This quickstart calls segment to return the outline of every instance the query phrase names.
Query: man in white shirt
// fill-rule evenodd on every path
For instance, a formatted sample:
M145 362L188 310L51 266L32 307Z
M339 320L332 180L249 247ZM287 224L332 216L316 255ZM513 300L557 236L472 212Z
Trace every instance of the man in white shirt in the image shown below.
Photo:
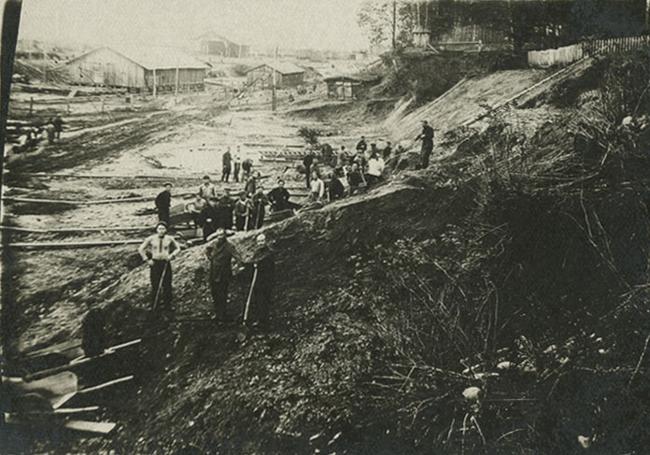
M312 202L318 201L322 201L324 197L325 193L325 184L316 171L314 171L311 178L310 185L310 198Z
M382 175L385 167L385 163L378 153L373 153L368 161L367 182L369 187L377 183L382 179Z
M180 251L180 246L173 237L167 235L167 223L160 221L156 226L156 233L146 238L140 246L138 251L143 260L149 264L150 268L150 277L152 288L152 302L151 309L155 310L159 302L166 311L171 311L172 299L172 276L171 261Z

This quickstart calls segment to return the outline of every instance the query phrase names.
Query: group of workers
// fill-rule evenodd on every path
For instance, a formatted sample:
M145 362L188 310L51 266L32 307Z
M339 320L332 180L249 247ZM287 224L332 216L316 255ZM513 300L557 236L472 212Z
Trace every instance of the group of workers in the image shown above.
M156 233L146 238L140 246L138 251L143 260L150 265L151 298L150 309L167 317L173 313L172 302L172 260L180 252L181 248L177 241L168 232L168 224L160 220L156 227ZM264 234L259 234L256 238L256 259L244 265L242 270L246 275L246 281L251 283L246 293L247 297L243 310L243 323L264 327L268 321L275 274L275 261ZM234 232L219 228L207 238L208 243L206 254L210 264L208 282L214 307L214 321L223 324L234 322L235 318L228 314L228 301L233 272L232 249L228 244L227 236Z
M232 254L228 244L227 235L240 231L260 228L264 223L266 205L270 205L274 211L301 209L300 205L292 202L282 179L278 179L277 186L266 195L260 183L263 178L259 172L253 173L251 160L241 162L239 147L233 159L229 147L223 155L222 182L228 182L231 174L237 182L244 181L245 187L236 201L232 200L227 192L219 194L207 175L203 179L194 201L187 206L195 225L202 228L204 240L209 244L206 253L210 262L209 284L215 309L215 319L219 322L230 322L226 311L230 283L232 279ZM332 201L355 193L362 188L376 185L382 181L386 161L391 157L393 150L390 142L380 151L374 142L369 145L362 135L355 148L356 154L349 154L343 145L336 155L331 149L322 154L323 161L335 168L328 176L327 185L323 179L313 150L309 150L303 160L307 188L310 192L309 201L316 202ZM171 310L172 292L172 278L171 261L180 250L179 244L168 233L170 219L171 183L167 183L156 199L159 220L155 234L147 238L140 246L139 252L143 260L149 262L152 291L152 309L160 305L165 310ZM273 257L268 247L263 233L256 238L258 250L263 252L261 259L246 266L251 284L244 313L244 322L248 320L249 309L252 304L257 316L256 323L264 324L268 319L275 269ZM425 119L422 123L422 131L415 140L422 140L419 168L427 168L433 146L434 131Z

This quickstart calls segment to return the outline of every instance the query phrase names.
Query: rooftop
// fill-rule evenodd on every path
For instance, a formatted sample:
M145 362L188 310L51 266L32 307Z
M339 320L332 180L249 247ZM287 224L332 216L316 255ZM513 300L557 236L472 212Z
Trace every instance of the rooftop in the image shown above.
M299 66L289 62L269 62L271 63L266 63L257 66L247 71L249 72L264 66L267 66L273 69L282 74L290 74L303 73L306 71Z
M73 61L93 53L101 49L108 49L123 56L146 69L163 69L184 68L208 68L209 65L176 48L164 47L123 46L117 47L107 47L95 49L70 61Z

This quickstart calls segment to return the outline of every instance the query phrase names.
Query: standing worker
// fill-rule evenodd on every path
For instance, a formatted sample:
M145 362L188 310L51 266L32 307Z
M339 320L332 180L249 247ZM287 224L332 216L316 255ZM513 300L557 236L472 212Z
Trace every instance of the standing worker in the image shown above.
M265 207L270 203L266 195L265 195L262 187L259 187L255 193L252 198L252 204L251 219L249 222L249 229L258 229L262 227L264 221L265 215Z
M158 194L155 200L155 203L158 214L159 221L164 221L168 226L170 222L171 191L172 187L172 183L168 182L164 184L164 190Z
M241 165L241 156L240 147L238 144L236 152L234 156L234 164L233 175L235 182L239 183L240 179Z
M356 145L356 149L357 153L361 153L364 154L367 149L367 143L365 137L366 136L361 136L360 140Z
M246 221L248 217L250 210L250 202L247 198L246 192L240 192L239 199L235 202L234 209L235 223L235 227L237 231L244 231L246 228Z
M303 159L303 164L305 168L306 180L306 187L310 189L311 168L313 164L314 160L314 153L312 149L308 149L307 153Z
M259 255L260 259L253 263L248 267L248 271L251 281L251 286L247 303L244 315L244 324L248 323L249 310L252 306L256 322L252 325L258 325L265 326L268 322L270 306L271 306L275 275L275 262L272 253L267 244L265 234L259 234L256 238L256 244L260 251Z
M429 159L432 152L433 147L434 129L429 125L427 120L422 120L422 132L417 136L416 140L422 140L421 155L421 159L420 168L423 169L427 168L429 164Z
M48 144L53 144L55 139L56 129L53 123L53 119L50 119L47 124L45 128L48 142Z
M60 140L61 134L63 127L64 122L63 121L61 115L57 113L53 120L53 125L55 129L56 137L57 140Z
M252 160L250 159L246 159L242 162L241 166L242 170L242 181L246 182L250 176L252 171L253 165Z
M228 183L232 168L232 158L229 146L226 151L222 157L222 174L221 181Z
M167 223L160 221L156 226L156 233L146 238L139 248L138 251L143 261L146 261L150 267L150 277L152 288L152 300L151 309L155 310L160 302L165 311L172 312L172 274L171 261L180 251L180 247L174 238L167 234Z
M203 182L199 188L198 195L207 202L210 198L216 196L216 191L214 185L212 184L208 175L203 176Z
M221 213L217 208L218 200L216 196L210 198L207 205L202 209L197 218L198 225L202 228L204 241L212 234L215 232L218 226Z
M206 255L210 262L209 282L215 313L215 321L218 323L224 323L228 322L227 312L228 292L229 285L232 278L232 256L227 244L226 234L226 230L220 228L206 239L209 243L206 251Z

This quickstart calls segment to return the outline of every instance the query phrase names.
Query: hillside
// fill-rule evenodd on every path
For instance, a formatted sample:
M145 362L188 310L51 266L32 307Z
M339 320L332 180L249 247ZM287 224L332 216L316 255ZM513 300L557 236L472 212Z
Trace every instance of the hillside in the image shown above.
M650 330L647 289L647 259L650 243L648 176L650 172L650 99L645 95L650 54L636 54L596 62L598 78L586 80L582 71L547 89L547 95L585 87L561 107L551 95L531 107L488 116L481 127L456 129L485 103L492 105L543 79L545 74L529 71L501 72L465 82L434 104L400 118L394 132L405 139L419 116L427 116L448 132L447 153L427 170L401 172L379 188L264 228L278 262L278 278L270 329L240 341L235 331L201 323L162 328L148 321L144 310L149 289L147 269L137 266L100 291L82 286L76 304L101 305L110 317L111 339L122 340L137 334L146 338L144 349L132 360L139 383L108 416L122 424L112 439L68 440L70 451L116 450L120 453L171 453L192 447L198 453L336 453L363 454L488 453L492 454L641 453L650 442L649 367L646 359ZM200 315L209 311L209 294L205 282L207 267L203 245L184 251L175 264L175 290L180 313ZM247 284L241 274L236 280L231 311L240 310ZM235 235L230 241L240 251L250 251L255 233ZM516 122L540 110L554 114L532 124ZM75 333L75 325L65 325L65 332Z

